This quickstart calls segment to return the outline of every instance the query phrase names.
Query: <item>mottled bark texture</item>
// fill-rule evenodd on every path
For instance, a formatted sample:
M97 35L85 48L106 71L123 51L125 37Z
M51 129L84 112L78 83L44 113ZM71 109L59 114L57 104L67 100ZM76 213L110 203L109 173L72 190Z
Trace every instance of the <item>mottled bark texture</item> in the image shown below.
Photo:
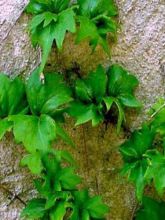
M104 54L101 48L97 48L95 53L91 56L91 50L86 41L79 45L75 45L73 36L68 35L65 41L64 47L62 52L57 54L56 49L53 50L48 62L47 69L64 71L78 68L82 74L86 74L100 63L107 66L113 62L118 62L137 75L140 81L140 85L137 91L138 96L144 105L144 110L138 117L133 114L127 118L131 129L138 126L146 116L146 111L154 102L160 96L165 96L165 59L164 55L165 49L165 4L164 0L117 0L120 16L121 29L118 36L118 42L112 46L111 55L111 59ZM85 179L85 183L90 187L91 193L97 193L103 195L104 200L111 206L111 212L107 219L116 220L131 220L134 209L136 205L134 189L118 172L122 162L118 149L119 144L126 138L124 133L119 136L116 135L115 128L109 124L107 130L103 124L96 128L92 128L90 124L74 128L74 123L69 121L66 128L75 141L77 148L72 151L80 166L79 172ZM10 75L24 74L28 74L38 65L40 58L39 51L32 48L27 31L28 16L24 14L20 15L28 1L24 0L0 0L0 50L1 54L0 63L0 70ZM25 202L35 194L32 184L32 178L27 169L19 167L19 162L24 152L23 147L15 144L11 135L7 135L0 144L0 219L11 220L19 219L19 213ZM59 143L59 147L69 148L62 143Z

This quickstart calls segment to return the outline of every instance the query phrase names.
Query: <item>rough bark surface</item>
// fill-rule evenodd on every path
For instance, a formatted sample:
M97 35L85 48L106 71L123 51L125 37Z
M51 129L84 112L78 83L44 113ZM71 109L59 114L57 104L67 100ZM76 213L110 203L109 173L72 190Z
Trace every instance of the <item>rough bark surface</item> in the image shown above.
M90 48L86 42L76 45L74 43L74 37L68 35L65 41L63 50L60 54L53 50L47 66L47 70L70 70L78 67L81 71L84 74L93 69L101 62L106 67L113 62L117 62L123 65L132 72L134 72L141 82L137 94L144 105L144 111L138 116L131 115L128 120L131 128L139 126L140 122L145 119L147 109L153 104L157 97L165 96L165 59L164 55L165 51L165 4L164 0L117 0L120 13L121 30L118 36L118 42L112 46L112 55L111 60L107 57L99 47L92 56ZM136 204L133 187L127 183L127 181L119 176L118 171L122 163L121 157L118 152L118 146L125 138L124 133L117 137L114 126L109 125L106 131L104 124L96 128L92 128L90 124L74 128L74 123L70 120L66 128L75 141L78 148L72 152L79 162L80 166L80 174L85 178L85 182L89 185L92 193L102 194L104 199L111 206L111 212L107 219L116 220L131 220ZM39 50L34 50L32 46L26 30L28 21L28 16L24 14L20 16L24 8L28 1L24 0L0 0L0 50L1 54L0 65L0 70L10 75L24 74L28 74L36 67L39 62L40 58ZM21 209L26 201L35 194L32 185L32 178L26 169L19 166L19 162L24 152L22 146L17 146L9 134L0 144L0 219L11 220L15 220L20 219L19 214ZM59 143L59 147L67 148L63 143ZM136 118L135 122L131 121Z

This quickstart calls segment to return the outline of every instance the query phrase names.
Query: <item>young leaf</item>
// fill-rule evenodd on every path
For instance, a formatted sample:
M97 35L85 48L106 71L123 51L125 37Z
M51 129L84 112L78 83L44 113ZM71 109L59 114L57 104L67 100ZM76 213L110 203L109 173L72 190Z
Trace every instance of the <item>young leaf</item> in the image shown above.
M43 70L47 60L53 44L53 42L55 42L58 49L61 50L64 39L67 31L69 31L73 33L76 31L75 24L75 14L72 8L69 7L70 0L44 1L31 0L27 8L27 12L35 15L32 20L32 21L29 26L32 42L34 46L39 45L42 49L43 54L42 55L42 59L39 71L41 73Z
M111 38L114 38L116 34L117 30L117 23L114 18L117 14L117 10L113 0L109 1L110 0L78 0L79 9L78 12L79 18L78 16L78 21L80 25L77 36L76 42L78 43L85 39L89 39L90 44L94 50L99 43L108 54L109 54L109 47L107 41L107 34L109 33L111 34Z

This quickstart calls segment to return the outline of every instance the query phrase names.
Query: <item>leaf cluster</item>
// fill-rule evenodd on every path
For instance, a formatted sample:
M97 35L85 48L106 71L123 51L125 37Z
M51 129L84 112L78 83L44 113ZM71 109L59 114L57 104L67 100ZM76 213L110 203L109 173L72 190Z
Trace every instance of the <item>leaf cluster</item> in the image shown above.
M38 68L29 78L26 82L23 81L18 77L14 79L9 79L5 74L0 74L0 78L1 82L0 87L0 138L2 138L6 132L12 130L16 141L19 143L23 143L28 153L21 161L21 166L28 166L31 172L39 176L39 178L35 180L35 186L39 194L38 198L30 200L22 213L22 217L29 219L61 220L64 219L72 220L83 219L103 219L109 210L107 206L103 204L99 196L91 197L89 194L88 190L78 190L78 186L81 182L81 178L74 172L76 167L75 162L71 156L67 151L58 151L51 148L52 142L55 141L57 136L60 136L69 144L73 145L72 141L60 126L59 123L64 120L64 114L66 111L68 103L72 100L72 92L63 81L61 75L51 73L45 74L44 78L41 78Z
M5 74L0 74L0 81L1 79L0 89L0 139L8 131L12 129L16 140L18 143L22 142L28 152L32 153L36 153L37 150L46 152L50 149L52 141L56 140L56 137L60 136L68 143L73 144L69 138L60 125L60 122L64 120L64 113L68 103L72 100L71 94L71 90L65 85L61 76L57 74L51 73L45 74L44 80L41 79L39 73L38 68L30 77L25 83L18 76L14 79L9 79Z
M107 37L108 33L110 33L111 39L115 39L117 30L118 29L118 25L115 18L118 14L117 8L113 0L78 0L79 9L78 10L78 18L79 28L78 30L76 42L80 42L85 39L89 39L89 42L93 49L94 50L98 44L101 45L106 52L109 53L109 45L108 47Z
M52 47L54 40L55 42L57 47L60 51L62 49L62 45L67 31L73 33L76 31L75 14L73 7L70 7L70 0L49 0L45 1L39 0L31 0L26 10L29 13L33 14L34 16L31 21L29 25L30 34L31 34L32 43L34 46L39 45L42 49L43 52L42 57L42 61L40 67L40 72L42 72L46 63L47 59Z
M107 40L107 34L110 33L113 38L116 36L117 28L117 23L115 19L114 19L117 14L117 10L113 0L77 0L75 5L69 0L49 0L45 1L41 0L31 0L26 9L27 13L34 15L29 25L29 28L33 45L35 46L39 45L42 49L43 52L42 57L42 61L40 67L40 72L42 72L46 63L47 59L52 47L54 41L58 49L61 50L65 36L68 31L72 33L76 33L76 23L78 27L76 40L77 44L85 39L89 39L90 44L94 50L99 43L108 54L109 52Z
M94 126L106 120L107 116L110 117L108 113L118 112L117 131L119 132L121 126L123 121L125 121L125 112L126 108L139 108L141 105L134 95L134 89L138 86L138 82L137 78L122 67L117 64L113 65L106 71L102 66L98 66L97 70L89 73L87 77L83 79L78 79L75 84L74 93L75 97L72 103L71 101L70 107L68 111L71 116L75 117L77 121L76 124L77 125L85 123L92 120L92 125Z
M136 187L136 193L138 200L141 200L145 186L146 186L152 183L155 187L159 195L163 196L165 188L165 153L164 149L165 129L165 99L163 103L161 102L157 103L151 110L151 114L152 112L151 118L147 124L143 125L143 127L139 130L134 131L131 136L129 140L128 140L120 146L120 151L123 157L124 162L125 162L122 170L123 174L128 174L128 179L134 183Z
M69 220L73 220L100 219L104 219L105 215L109 210L107 206L103 204L101 198L98 196L90 197L88 190L78 190L77 186L81 183L81 178L75 174L74 160L72 158L67 152L63 151L52 151L47 154L44 154L41 159L42 168L42 172L41 177L35 180L35 186L39 194L39 198L35 198L29 201L26 207L22 212L22 217L33 220L37 219L54 220L60 220L64 219Z

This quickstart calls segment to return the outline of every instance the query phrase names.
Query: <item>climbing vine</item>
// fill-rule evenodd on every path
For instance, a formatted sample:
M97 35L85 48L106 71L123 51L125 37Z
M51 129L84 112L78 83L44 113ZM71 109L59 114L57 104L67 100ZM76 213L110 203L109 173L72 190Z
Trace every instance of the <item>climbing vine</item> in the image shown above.
M114 40L116 36L118 25L116 21L116 16L118 15L117 8L112 0L97 0L93 1L89 0L78 0L74 1L68 0L49 0L45 1L41 0L31 0L29 4L26 9L27 12L33 15L32 20L29 25L29 29L33 45L35 46L38 45L42 48L42 61L40 67L40 72L42 72L46 63L47 59L52 47L54 41L59 51L61 51L63 43L65 38L66 32L76 33L76 43L79 43L85 39L89 39L89 42L93 49L94 50L99 43L109 55L109 49L107 41L107 34L110 33L110 38Z
M151 199L143 198L144 191L147 186L154 186L160 198L163 198L165 187L165 156L164 152L165 142L165 100L162 98L152 107L149 113L149 120L142 125L142 128L133 132L128 140L120 146L120 151L123 157L124 165L122 169L122 173L128 175L128 180L134 183L136 188L136 193L137 199L141 202L143 200L144 210L139 211L136 219L150 219L151 214L149 212L147 215L147 210L152 209L152 212L155 212L156 219L163 219L164 212L157 212L159 208L156 207L162 206L165 204L160 205ZM138 216L146 216L145 218Z
M75 147L74 141L68 135L63 128L66 114L76 119L76 126L80 125L92 120L93 127L103 122L109 123L114 116L117 126L117 133L119 133L122 125L126 122L125 117L125 113L128 108L140 108L141 104L134 95L134 91L138 85L138 80L135 76L118 64L113 64L108 69L104 69L100 64L95 71L90 72L85 78L79 77L71 85L67 85L61 73L45 73L44 68L54 42L60 52L67 32L72 32L75 36L75 43L79 43L84 40L88 39L93 51L100 44L109 55L108 36L111 41L116 39L118 25L116 17L118 13L115 3L111 0L79 0L75 1L65 0L31 0L26 9L26 12L32 14L32 19L29 25L29 30L33 46L39 45L42 50L42 56L41 65L32 73L28 79L23 80L19 77L12 79L1 73L0 78L0 139L2 139L6 132L12 132L17 143L22 144L25 148L27 153L21 161L21 166L27 166L32 173L36 175L34 182L35 187L38 193L37 197L30 200L21 213L22 218L34 220L38 219L47 220L85 220L104 219L109 211L108 206L103 203L100 196L91 196L88 189L84 189L81 177L77 175L78 170L74 160L68 151L55 149L55 144L60 138L72 147ZM145 187L152 184L160 196L163 197L165 186L165 157L164 153L165 141L165 101L161 100L154 105L150 112L149 120L143 124L141 128L133 132L128 140L125 141L120 147L120 152L123 158L124 164L122 169L122 173L128 176L128 180L135 183L137 199L142 205L137 211L135 218L136 220L145 219L151 219L154 214L156 219L163 219L165 215L164 210L164 202L159 202L147 197L143 196ZM152 215L148 211L152 209Z

